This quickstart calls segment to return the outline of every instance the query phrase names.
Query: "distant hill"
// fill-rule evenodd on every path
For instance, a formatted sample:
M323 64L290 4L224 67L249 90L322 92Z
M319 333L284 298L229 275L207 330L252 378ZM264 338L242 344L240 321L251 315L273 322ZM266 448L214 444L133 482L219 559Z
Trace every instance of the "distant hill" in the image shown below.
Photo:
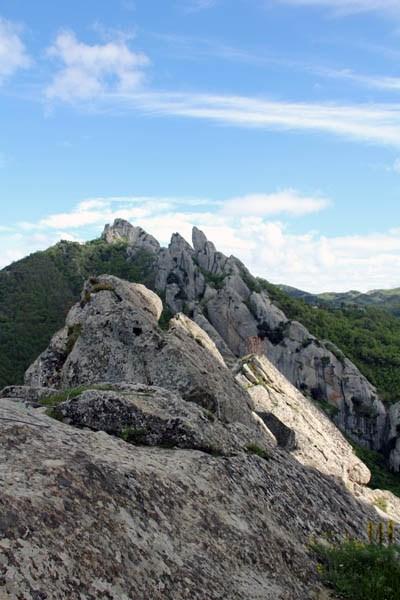
M377 307L387 310L396 316L400 317L400 288L375 290L365 293L354 290L342 293L329 292L318 294L314 294L286 285L279 285L278 287L292 297L303 300L309 304L320 305L334 307L348 306L369 307Z

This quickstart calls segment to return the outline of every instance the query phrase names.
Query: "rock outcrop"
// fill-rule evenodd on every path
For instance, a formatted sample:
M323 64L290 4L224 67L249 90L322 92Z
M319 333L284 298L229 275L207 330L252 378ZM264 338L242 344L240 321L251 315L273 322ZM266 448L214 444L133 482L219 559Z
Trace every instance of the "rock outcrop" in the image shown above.
M246 355L249 350L249 340L256 337L261 340L262 351L293 385L318 402L328 402L336 409L335 422L342 430L360 444L379 450L386 448L388 414L375 389L352 362L347 359L332 343L316 339L299 323L290 321L281 310L272 303L267 293L239 260L233 256L227 257L220 253L201 231L194 227L191 246L178 234L173 235L169 246L157 251L153 243L151 250L156 253L155 270L155 288L165 299L166 306L173 314L183 312L202 327L212 339L227 363L232 366L235 358ZM148 247L145 234L130 233L132 226L119 220L107 227L103 237L111 242L122 237L131 240L130 252Z
M243 451L256 442L262 450L266 452L273 439L256 420L251 429L238 422L224 423L210 412L191 402L184 401L179 395L162 388L137 384L101 384L93 387L89 386L76 397L63 402L53 409L52 416L76 427L106 432L138 445L155 446L170 448L195 449L214 455L221 456Z
M369 480L369 470L355 457L349 444L317 407L301 395L265 357L246 356L231 371L210 335L182 312L171 318L167 332L157 325L164 309L158 296L143 286L105 275L86 282L80 302L69 311L65 327L54 336L48 348L26 372L26 386L5 388L0 396L0 598L6 600L54 600L67 598L73 600L220 600L317 600L328 597L319 580L316 557L309 543L313 539L366 538L368 522L378 522L390 516L400 522L400 504L390 493L368 490L361 485ZM204 265L212 257L211 246L197 233L197 244L202 244ZM376 511L374 503L387 502L387 513Z
M68 314L65 328L55 335L48 348L26 372L26 385L66 389L97 384L99 391L88 391L58 407L59 415L74 425L120 435L125 428L147 431L146 410L157 420L159 430L165 428L165 442L174 435L174 431L186 431L193 447L206 447L201 441L194 445L193 431L204 431L205 414L223 421L250 427L254 439L263 448L263 437L275 437L276 443L290 451L304 464L347 482L368 483L370 476L368 469L356 457L350 445L321 411L289 383L267 358L251 356L241 360L231 371L212 340L199 325L180 312L171 319L167 331L161 330L158 324L163 308L160 298L142 285L129 283L109 275L86 281L81 300ZM194 419L196 425L190 426L185 406L189 402L201 406ZM166 396L162 401L155 386L160 386ZM156 427L152 420L152 436ZM166 424L172 421L172 431ZM12 395L19 395L15 388Z
M122 219L116 219L112 226L106 224L102 237L107 243L126 242L132 247L137 248L151 252L156 253L160 252L160 245L157 240L146 232L140 227L133 226L128 222Z
M346 482L365 484L369 482L371 475L364 463L356 457L351 446L332 422L313 402L302 395L272 364L267 358L252 355L241 359L235 368L238 381L250 394L254 402L256 412L275 436L278 445L290 451L302 464L307 465L327 474L335 476Z
M220 418L230 421L251 422L252 403L250 397L236 382L215 345L205 332L183 314L176 315L170 322L168 331L161 330L157 323L162 311L162 303L158 296L140 284L132 284L111 276L103 276L87 281L80 301L68 314L65 327L54 336L48 348L26 372L26 384L32 386L46 386L58 388L69 388L106 381L113 383L135 383L160 386L179 393L187 401L194 402L211 411Z

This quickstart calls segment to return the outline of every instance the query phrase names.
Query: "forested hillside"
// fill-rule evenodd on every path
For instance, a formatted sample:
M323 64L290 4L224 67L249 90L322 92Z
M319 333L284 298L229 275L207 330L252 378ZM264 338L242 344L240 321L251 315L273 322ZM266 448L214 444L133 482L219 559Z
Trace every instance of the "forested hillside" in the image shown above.
M387 310L394 315L400 317L400 288L376 290L371 291L367 293L362 293L354 290L342 293L329 293L313 294L290 286L280 285L279 288L286 293L295 298L304 300L308 304L331 308L339 308L346 307L350 308L363 307L373 307Z
M357 365L360 370L378 389L383 399L389 402L394 402L400 400L400 318L395 316L388 310L374 306L343 305L339 307L328 303L316 306L298 297L289 296L285 291L259 278L259 284L268 291L272 300L282 308L288 318L299 321L309 329L311 333L320 339L329 340L339 347L344 354Z

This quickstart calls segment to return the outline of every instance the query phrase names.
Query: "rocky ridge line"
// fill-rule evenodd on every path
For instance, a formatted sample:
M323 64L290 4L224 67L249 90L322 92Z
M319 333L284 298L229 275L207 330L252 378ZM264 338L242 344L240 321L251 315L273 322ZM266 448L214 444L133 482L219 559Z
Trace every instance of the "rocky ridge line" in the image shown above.
M178 234L173 235L168 248L159 248L154 242L154 238L123 220L116 220L112 226L106 226L103 238L111 243L116 240L126 239L131 255L140 250L150 251L155 257L155 289L165 300L166 307L173 314L183 312L207 332L228 364L233 365L237 358L248 354L249 339L257 337L262 340L262 351L296 388L319 402L328 402L333 408L335 423L357 443L389 454L396 447L397 439L390 417L375 388L360 372L357 367L329 342L318 340L300 323L288 320L283 312L272 303L266 291L259 288L258 282L238 259L232 256L228 257L219 252L200 230L193 227L192 247ZM394 450L391 457L392 466L397 469L400 463Z

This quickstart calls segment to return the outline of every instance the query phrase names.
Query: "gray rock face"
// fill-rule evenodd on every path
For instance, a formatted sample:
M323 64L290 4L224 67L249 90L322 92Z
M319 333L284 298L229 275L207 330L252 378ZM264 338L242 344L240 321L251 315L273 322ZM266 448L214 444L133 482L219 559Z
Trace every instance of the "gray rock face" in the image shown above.
M367 467L356 457L351 446L332 422L314 403L302 395L272 364L267 358L252 355L244 358L238 362L235 368L238 380L253 398L255 409L275 436L279 445L292 452L299 462L319 470L324 473L338 477L347 483L368 484L371 475Z
M127 242L134 247L139 247L144 250L156 253L160 251L160 246L157 240L152 236L147 233L140 227L133 226L128 222L122 219L116 219L112 225L107 224L104 229L102 236L103 239L109 243L113 243L121 241Z
M237 421L247 424L253 423L251 398L236 382L214 343L202 329L183 314L178 314L171 320L168 332L161 331L157 323L162 310L162 303L158 296L141 285L128 283L111 276L102 276L86 283L81 302L74 306L68 314L65 328L55 335L48 348L26 372L26 385L62 388L68 388L106 381L117 383L122 382L161 386L169 390L178 392L185 400L197 403L227 421Z
M333 344L316 339L299 323L289 321L283 312L272 303L265 291L258 292L255 280L240 261L234 257L227 257L220 253L199 229L193 228L192 247L178 234L173 234L169 248L159 249L158 243L139 228L133 227L128 222L117 220L112 227L108 226L103 235L110 243L119 239L128 239L130 244L129 254L133 257L136 251L150 248L155 257L155 288L165 299L166 307L173 313L183 312L198 323L206 330L229 365L233 365L233 357L245 356L249 350L249 339L258 337L262 340L262 351L285 376L301 391L319 402L327 402L337 409L336 424L357 442L380 451L388 447L387 437L389 416L375 389L359 371ZM54 340L53 360L57 363L60 358L57 354L57 340Z
M5 398L12 399L16 402L20 402L29 406L36 408L40 406L42 400L53 395L58 392L55 388L43 387L17 386L8 386L0 391L0 399Z
M184 401L180 396L162 388L121 383L119 384L103 384L94 389L89 389L78 396L57 406L53 414L60 420L77 427L84 427L96 431L101 431L121 437L133 444L140 445L194 449L218 456L229 455L243 451L250 445L256 443L265 451L272 445L272 439L261 425L247 428L239 423L224 424L210 412L192 403Z
M285 376L299 389L316 400L328 402L338 409L336 422L348 435L361 444L380 450L386 445L387 413L374 388L352 363L348 360L330 343L317 340L299 323L289 321L283 312L270 301L267 292L256 292L256 282L241 262L234 257L227 257L220 253L197 227L193 228L192 247L178 234L174 234L169 247L161 250L157 256L155 288L165 297L166 306L173 313L184 312L205 328L228 363L232 365L232 356L241 357L249 352L249 339L259 337L262 341L262 351Z
M315 558L308 548L310 536L319 538L328 533L338 539L347 535L360 538L367 529L367 522L381 519L363 498L359 503L343 485L311 468L303 466L286 452L270 444L267 460L241 451L234 456L215 456L193 449L170 449L129 444L105 433L77 429L4 398L1 402L0 437L0 595L3 600L25 599L114 600L218 600L225 598L242 600L315 600L319 586ZM208 424L201 422L201 410L196 407L187 415L183 404L172 399L172 408L159 403L159 392L146 400L129 387L129 406L136 418L145 415L146 422L154 433L154 441L163 440L157 416L163 421L169 411L188 427L192 421L206 437ZM69 404L70 419L78 419L84 414L101 420L102 412L97 413L95 397L88 392L76 410ZM118 418L113 427L128 406L122 402L111 414ZM114 404L115 397L103 396L104 402Z
M390 407L389 416L389 430L386 452L389 456L390 467L396 472L400 472L400 402L399 402Z

